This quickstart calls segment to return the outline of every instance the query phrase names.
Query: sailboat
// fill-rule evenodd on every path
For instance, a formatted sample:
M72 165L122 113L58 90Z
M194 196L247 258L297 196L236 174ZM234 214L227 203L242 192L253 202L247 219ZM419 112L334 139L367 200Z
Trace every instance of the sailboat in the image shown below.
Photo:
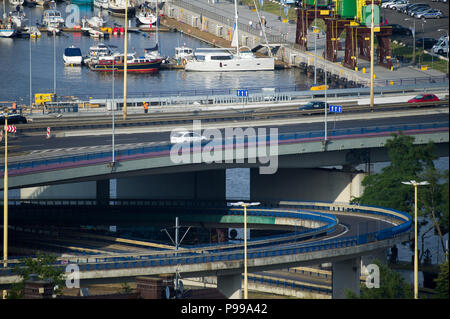
M149 60L149 61L153 61L158 68L159 71L159 69L163 60L163 59L160 54L159 49L159 21L158 4L158 0L157 0L156 11L156 22L155 20L156 28L156 45L152 48L146 48L145 51L145 58Z
M236 52L234 54L231 48L198 48L195 50L193 59L185 61L185 71L221 72L232 71L270 71L275 69L274 57L258 57L250 50L242 50L239 46L238 16L237 7L237 0L235 0L235 27L231 46L236 48Z

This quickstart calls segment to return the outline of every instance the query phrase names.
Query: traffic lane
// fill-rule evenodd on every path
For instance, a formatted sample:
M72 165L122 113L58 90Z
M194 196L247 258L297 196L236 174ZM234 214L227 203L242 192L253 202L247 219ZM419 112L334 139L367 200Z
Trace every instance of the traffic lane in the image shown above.
M410 29L414 27L414 20L416 27L416 39L426 37L434 38L437 40L441 36L445 35L445 32L437 32L438 29L448 30L448 22L449 14L448 5L440 2L433 2L430 0L414 0L409 3L425 3L429 4L431 8L435 8L442 11L443 15L440 19L426 19L426 23L422 23L422 20L413 18L405 14L391 9L381 8L380 14L382 18L386 18L389 24L398 24ZM390 39L400 41L411 47L413 43L413 36L397 35L392 35ZM409 21L405 21L406 18L410 19Z
M385 221L378 219L366 217L354 216L345 215L339 214L335 214L339 220L339 224L341 224L347 227L348 231L343 237L363 235L369 233L376 232L387 228L391 228L395 226L389 221ZM399 220L393 220L398 221Z
M17 152L23 152L37 150L57 149L94 146L112 145L112 135L97 135L93 136L87 136L54 138L46 139L45 136L17 136L8 139L9 145L17 146ZM405 117L382 118L362 120L338 121L339 115L329 114L327 122L329 130L347 129L361 127L365 128L379 126L394 126L410 124L421 124L448 121L448 114L437 114ZM120 134L115 134L115 145L126 144L144 143L157 142L168 143L170 140L170 132L156 132L152 133ZM315 131L320 131L324 129L324 122L294 124L278 126L274 125L270 126L260 126L254 127L256 134L259 128L265 128L268 135L270 132L270 128L277 128L279 134L294 133L307 133ZM225 136L224 129L220 129L222 136ZM245 130L247 128L244 124L241 129ZM309 117L302 115L302 119Z

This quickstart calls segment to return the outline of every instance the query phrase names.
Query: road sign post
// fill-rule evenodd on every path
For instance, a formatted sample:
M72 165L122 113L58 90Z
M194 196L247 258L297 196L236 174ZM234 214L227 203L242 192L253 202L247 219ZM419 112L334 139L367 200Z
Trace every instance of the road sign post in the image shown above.
M342 106L340 105L330 105L329 108L329 112L331 113L335 113L334 126L333 130L334 128L335 130L336 122L337 113L342 113Z
M248 90L241 89L237 89L236 92L237 97L247 97L248 99ZM244 121L245 119L245 104L243 100L243 109Z

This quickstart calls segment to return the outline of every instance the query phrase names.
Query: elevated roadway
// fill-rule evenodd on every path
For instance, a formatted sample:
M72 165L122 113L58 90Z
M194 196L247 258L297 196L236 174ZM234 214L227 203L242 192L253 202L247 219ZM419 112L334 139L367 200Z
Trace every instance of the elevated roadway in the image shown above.
M356 206L336 203L332 204L307 202L280 202L277 206L270 209L253 209L248 211L249 217L254 217L274 214L280 219L297 218L324 222L323 226L318 225L309 231L314 236L306 241L300 239L305 233L290 233L273 237L250 240L248 253L249 263L249 272L304 266L329 262L334 262L333 288L335 296L343 296L343 288L359 289L360 256L374 254L395 244L408 239L411 226L411 218L406 214L392 210L374 207ZM85 257L69 257L64 259L69 262L78 264L80 268L80 279L88 281L122 279L136 276L180 272L183 278L203 276L218 276L218 284L232 296L235 292L224 286L223 280L236 280L239 287L243 264L242 244L219 244L187 247L178 251L162 251L153 253L105 255L92 254ZM20 264L20 260L10 260L11 268L0 270L0 284L8 284L18 279L11 270L13 265ZM229 209L228 214L241 217L243 210ZM337 224L343 225L345 230L335 233ZM326 236L317 236L319 232L326 232Z

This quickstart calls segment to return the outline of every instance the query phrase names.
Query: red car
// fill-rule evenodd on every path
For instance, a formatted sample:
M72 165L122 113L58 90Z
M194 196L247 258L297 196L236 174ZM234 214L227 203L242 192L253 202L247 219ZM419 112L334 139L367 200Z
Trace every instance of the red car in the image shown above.
M436 95L432 94L420 94L409 100L408 99L408 103L426 102L439 101L439 99Z

